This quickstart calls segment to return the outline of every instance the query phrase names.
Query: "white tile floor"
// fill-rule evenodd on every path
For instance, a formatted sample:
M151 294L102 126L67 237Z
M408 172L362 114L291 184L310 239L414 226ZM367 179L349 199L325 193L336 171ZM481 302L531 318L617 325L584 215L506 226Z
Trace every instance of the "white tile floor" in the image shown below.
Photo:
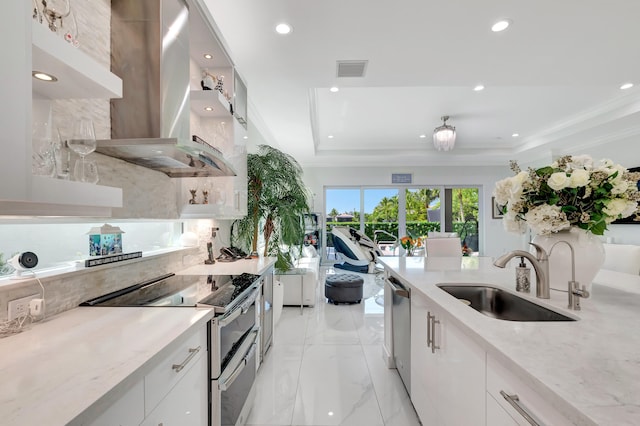
M382 356L383 326L383 283L372 274L360 274L364 279L364 299L361 304L347 305L329 305L324 298L324 279L327 274L348 272L342 270L322 267L315 308L305 308L302 315L299 307L285 307L274 333L274 343L259 371L256 383L256 398L247 425L336 425L371 426L378 425L411 426L420 424L407 394L396 370L386 368Z

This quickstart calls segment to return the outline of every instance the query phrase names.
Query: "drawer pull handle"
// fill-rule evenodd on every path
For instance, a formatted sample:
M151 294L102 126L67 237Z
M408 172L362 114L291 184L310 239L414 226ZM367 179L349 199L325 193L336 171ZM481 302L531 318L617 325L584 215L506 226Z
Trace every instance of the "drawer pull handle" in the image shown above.
M507 394L504 390L501 390L500 393L503 397L519 414L523 416L528 423L533 426L541 426L520 404L519 398L517 394L511 395Z
M428 311L427 321L428 341L428 346L431 346L432 352L434 354L436 349L440 349L440 346L435 345L435 325L440 323L440 321L436 319L435 315L431 315Z
M200 350L201 346L196 347L198 348L189 348L189 354L187 358L180 364L174 364L172 365L172 369L176 371L176 373L181 371L189 362Z

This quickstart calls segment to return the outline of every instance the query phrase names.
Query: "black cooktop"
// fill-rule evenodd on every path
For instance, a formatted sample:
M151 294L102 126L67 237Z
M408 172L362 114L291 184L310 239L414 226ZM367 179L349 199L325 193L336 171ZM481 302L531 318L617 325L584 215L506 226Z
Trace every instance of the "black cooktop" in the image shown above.
M81 303L80 306L138 307L149 306L185 306L208 305L214 307L216 312L223 313L237 299L245 298L245 293L259 277L258 275L244 273L236 276L226 275L182 275L168 274L109 293Z

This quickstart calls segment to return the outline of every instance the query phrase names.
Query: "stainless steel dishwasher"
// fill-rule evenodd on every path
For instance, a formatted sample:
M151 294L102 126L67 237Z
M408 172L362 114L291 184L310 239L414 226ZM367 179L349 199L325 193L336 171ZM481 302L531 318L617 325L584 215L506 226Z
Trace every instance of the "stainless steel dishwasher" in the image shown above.
M402 284L399 280L394 277L388 277L387 282L392 291L392 329L393 357L395 365L403 382L408 394L410 395L411 383L411 329L410 324L411 320L410 293L410 288Z

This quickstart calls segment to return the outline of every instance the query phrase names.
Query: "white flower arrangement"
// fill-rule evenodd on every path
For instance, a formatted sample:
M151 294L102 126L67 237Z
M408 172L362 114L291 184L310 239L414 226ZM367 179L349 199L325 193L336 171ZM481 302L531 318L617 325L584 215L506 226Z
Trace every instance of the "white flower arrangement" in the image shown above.
M549 166L522 171L515 160L511 162L511 168L516 175L497 182L493 194L497 203L502 209L505 229L511 232L524 233L527 225L535 234L546 235L576 226L597 235L602 235L609 224L618 219L625 218L635 214L635 220L640 220L640 211L639 207L640 195L637 184L640 179L640 173L629 172L626 168L607 159L600 160L599 164L595 165L593 159L587 155L562 157Z

